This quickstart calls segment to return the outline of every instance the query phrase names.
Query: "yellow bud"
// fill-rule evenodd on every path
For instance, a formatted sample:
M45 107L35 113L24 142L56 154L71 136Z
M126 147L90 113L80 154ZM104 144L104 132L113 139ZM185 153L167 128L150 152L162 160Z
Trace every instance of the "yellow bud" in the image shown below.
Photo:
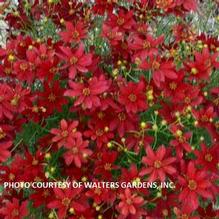
M155 115L158 115L160 113L158 111L154 111Z
M96 206L95 210L96 208L96 211L100 211L101 207L100 206Z
M110 142L108 142L107 145L108 148L112 148L113 144Z
M204 91L206 92L203 93L205 97L208 95L208 92Z
M197 69L193 67L191 70L191 72L194 76L195 75L199 72L198 71Z
M150 102L151 101L154 99L153 95L148 95L147 98Z
M202 135L200 138L200 141L204 141L204 137Z
M107 132L109 131L109 127L107 125L105 128L104 126L104 131Z
M125 138L121 138L121 142L124 143L125 143L126 139Z
M82 182L86 182L87 181L87 177L85 176L84 175L81 179Z
M121 65L122 64L121 60L118 60L117 63L117 65Z
M176 117L180 117L180 113L177 111L176 113L175 111L175 115Z
M160 192L158 192L156 196L158 197L162 197L162 193Z
M167 125L167 121L166 120L162 120L161 123L163 126Z
M66 23L65 22L65 21L62 17L60 20L61 25L62 24Z
M177 136L180 137L181 137L183 133L182 132L181 130L177 130L176 133Z
M74 208L70 208L69 211L70 214L75 214L75 212Z
M46 153L45 155L45 159L51 159L51 154L50 153Z
M11 54L8 56L8 61L11 62L13 62L15 60L15 56Z
M117 68L113 70L112 73L112 74L114 77L118 75L119 72Z
M54 219L55 217L53 212L50 212L50 214L48 216L49 219Z
M156 131L158 130L158 128L157 124L154 124L152 127L153 130Z
M194 126L197 126L198 125L198 121L194 121Z
M55 167L51 167L50 170L51 173L55 172L56 167L55 169Z
M32 44L31 46L30 44L28 47L29 50L32 50L33 48Z
M142 129L146 128L146 123L145 122L141 122L140 126L141 126Z
M102 215L98 215L98 219L103 219L103 216Z

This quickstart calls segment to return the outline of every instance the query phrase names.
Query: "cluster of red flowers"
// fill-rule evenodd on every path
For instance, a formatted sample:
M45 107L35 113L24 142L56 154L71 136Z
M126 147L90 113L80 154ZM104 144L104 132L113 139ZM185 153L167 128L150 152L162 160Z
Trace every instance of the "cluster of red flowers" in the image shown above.
M20 1L16 9L6 15L6 21L9 25L8 38L5 48L0 49L0 183L11 182L81 181L98 182L173 182L176 188L120 188L116 189L102 188L54 188L20 189L8 188L2 189L1 199L0 218L18 219L29 218L90 219L99 218L140 219L185 218L189 219L216 218L219 214L217 207L218 203L219 135L219 43L217 39L194 33L188 23L186 17L189 12L197 10L198 4L196 0L132 0L127 1L107 0L84 1L64 0ZM176 22L171 25L170 33L157 29L157 19L167 19L169 15L177 17Z

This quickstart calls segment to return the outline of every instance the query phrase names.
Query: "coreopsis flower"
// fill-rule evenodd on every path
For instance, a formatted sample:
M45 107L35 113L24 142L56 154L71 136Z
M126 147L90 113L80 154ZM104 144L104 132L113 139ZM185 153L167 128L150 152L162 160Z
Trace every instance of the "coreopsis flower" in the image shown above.
M218 53L216 53L213 55L211 55L208 48L205 48L201 51L203 52L195 52L194 55L195 57L193 62L191 62L185 63L185 65L190 74L190 78L194 78L198 80L208 80L212 70L212 67L216 67L219 68L219 62L217 61Z
M87 29L82 21L75 22L77 23L73 25L72 23L67 21L66 23L65 21L66 31L62 31L58 34L60 35L64 42L69 43L77 43L81 41L82 39L86 38L87 34Z
M201 145L200 143L200 150L195 150L194 153L196 155L197 159L195 162L196 164L201 166L203 170L210 171L217 173L218 169L218 165L219 149L218 144L216 144L210 147L206 146L203 142Z
M95 165L94 174L101 175L103 179L107 179L107 180L111 178L112 176L112 170L115 169L113 170L117 169L117 166L113 163L116 161L118 154L116 152L112 152L106 151L99 155L99 159L95 162Z
M13 108L11 104L10 103L11 100L13 95L12 89L9 85L5 84L0 84L0 119L3 119L5 117L9 119L12 119L13 117Z
M101 124L93 124L89 123L88 126L89 129L84 132L84 136L88 137L92 140L96 142L97 147L100 148L105 144L106 144L114 137L114 133L110 130L108 126L104 126Z
M161 145L161 147L160 145L155 153L150 146L146 147L146 157L145 155L142 159L142 163L147 165L145 166L147 167L143 167L140 172L139 175L142 176L149 174L150 174L148 180L150 182L152 182L159 179L161 182L165 181L166 175L167 174L171 175L175 173L176 173L176 169L172 166L171 166L176 160L176 158L174 157L165 157L167 156L166 152L167 153L165 146Z
M87 204L81 202L78 197L82 191L82 188L65 188L67 189L54 188L53 190L56 199L54 200L53 200L47 204L47 207L51 209L58 209L58 218L65 218L67 214L74 214L77 212L82 212L86 209L85 205Z
M208 174L206 171L202 171L204 170L199 171L196 169L193 161L190 161L187 167L187 170L184 176L178 176L178 182L181 188L180 191L179 197L179 201L182 202L183 208L183 209L187 211L192 210L192 211L197 209L199 204L198 199L199 195L200 196L207 199L212 199L213 197L210 191L211 183L208 178Z
M27 109L29 104L30 104L30 88L21 88L23 87L19 84L17 84L13 90L12 88L12 95L10 103L12 107L14 112L19 113L21 113Z
M18 60L13 63L13 69L17 78L22 81L31 84L34 80L36 76L37 68L36 59L37 61L37 56L36 49L31 48L26 50L26 56L24 60ZM32 45L31 47L33 47Z
M112 27L119 27L119 30L123 31L130 30L133 26L135 23L135 22L133 18L133 11L129 10L130 11L126 11L122 9L120 11L119 9L118 15L112 14L114 13L109 14L107 24Z
M137 57L135 61L138 65L139 63L138 67L143 70L151 70L152 72L152 77L154 82L158 88L160 87L162 82L165 82L165 78L174 79L178 78L174 67L174 63L171 61L161 60L161 57L159 56L150 56L150 59L146 60L144 59L146 58L140 59Z
M118 99L119 103L120 103L125 106L127 112L129 113L133 113L140 112L144 110L146 110L147 107L145 93L145 85L143 81L141 81L137 83L131 82L129 82L125 85L121 86Z
M79 123L78 121L74 121L69 124L65 119L62 119L60 122L60 127L59 129L55 128L51 129L50 132L51 134L55 135L52 139L52 141L57 143L58 147L66 146L67 144L71 144L72 142L72 140L76 140L76 139L81 137L82 135L78 130L77 132L77 127Z
M195 11L197 8L197 1L195 0L176 0L175 4L177 5L175 6L180 6L182 5L185 10L190 11Z
M141 215L141 214L139 211L139 210L143 204L144 203L144 199L140 196L139 197L136 193L132 194L131 190L128 188L126 188L124 192L119 194L119 197L120 201L118 205L116 207L119 212L120 213L122 217L119 218L128 218L128 216L132 216L136 218L140 217ZM140 213L140 215L138 214Z
M175 138L170 141L170 145L174 147L176 151L176 154L178 158L182 158L183 156L183 150L185 150L187 152L191 152L192 150L191 146L188 142L192 135L192 133L190 132L182 133L184 132L180 129L181 128L175 125L172 125L170 128L170 130L173 134Z
M10 153L9 149L12 145L12 141L8 141L6 142L0 142L0 162L4 162L5 161L11 156L11 151Z
M102 29L102 37L106 38L109 42L111 46L115 46L119 44L123 39L123 34L120 30L119 32L119 27L113 27L113 28L105 24L103 24Z
M0 213L1 216L2 214L5 219L22 219L28 216L28 207L27 209L28 202L27 200L20 203L19 204L19 200L15 198L13 198L12 201L6 201L2 208L1 206Z
M62 59L65 60L66 64L62 67L65 68L69 67L69 77L70 79L74 79L77 73L77 72L86 73L88 70L88 66L91 65L92 61L92 55L91 53L85 54L84 51L84 47L83 43L80 43L78 48L76 50L72 51L72 49L68 47L65 47L61 46L60 49L62 53L57 55Z
M72 163L73 163L79 168L81 167L82 163L86 163L87 162L86 158L92 154L92 151L89 149L88 148L89 141L83 141L83 139L82 138L78 138L74 141L73 139L69 139L69 140L65 147L67 150L63 156L67 165L69 165Z
M158 55L158 46L163 42L164 38L163 36L159 36L158 38L154 38L152 35L148 34L147 34L145 38L140 37L138 34L133 34L135 35L130 35L130 37L128 39L128 47L133 50L135 51L135 56L138 57L145 57L149 56Z
M67 99L63 98L64 89L61 88L59 83L60 82L56 81L50 85L46 82L44 84L44 89L43 91L38 93L38 97L37 102L38 100L38 105L43 106L46 110L46 115L49 115L53 113L55 108L59 113L62 109L62 106L67 103Z
M100 76L99 78L95 77L93 77L87 82L89 83L78 83L71 81L69 81L69 85L70 89L65 91L64 95L66 96L73 97L77 97L76 101L74 102L74 106L76 106L83 105L81 106L85 109L89 109L97 107L101 105L100 96L102 94L107 91L109 87L109 82L103 77L105 76Z
M111 119L109 127L112 130L117 130L120 137L123 137L126 131L133 130L134 130L137 119L137 117L136 116L126 112L125 110L121 110L121 109L115 112L115 116Z

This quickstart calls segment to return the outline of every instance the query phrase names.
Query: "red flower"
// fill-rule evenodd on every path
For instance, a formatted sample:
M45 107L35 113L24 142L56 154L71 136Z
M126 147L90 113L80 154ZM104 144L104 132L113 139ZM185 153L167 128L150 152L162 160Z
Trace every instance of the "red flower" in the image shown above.
M83 163L87 162L86 158L92 154L92 151L88 149L88 145L89 141L83 141L82 138L78 138L74 141L73 139L69 139L68 143L65 148L69 149L68 150L63 156L64 156L65 161L67 165L69 165L73 162L79 168L81 167L82 163Z
M181 191L179 196L179 200L183 205L183 210L184 208L187 212L190 210L195 210L197 209L199 204L198 201L198 197L199 195L205 198L210 198L211 200L213 196L209 190L211 186L211 184L208 179L208 175L206 171L197 171L194 165L194 162L190 161L187 167L187 171L185 176L178 176L179 185L181 186Z
M211 73L212 67L216 67L219 68L219 62L217 61L218 53L213 54L212 57L208 49L209 48L204 48L201 53L197 52L194 53L195 59L194 61L187 64L186 62L185 65L190 73L190 78L194 78L200 80L200 79L204 80L208 80L209 77Z
M28 97L30 97L30 88L23 89L21 86L22 85L16 85L16 86L13 90L12 98L10 102L11 106L12 104L13 110L14 112L21 113L26 109L27 109L28 105L30 104L30 100L28 100Z
M139 35L135 34L134 35L130 35L130 36L128 39L128 47L136 52L135 55L135 57L144 57L149 56L158 55L158 46L163 42L164 38L163 36L158 37L157 39L153 38L153 36L149 34L146 35L145 39L141 38Z
M207 171L211 171L215 173L217 173L218 169L218 164L219 150L219 146L218 144L212 145L214 146L209 147L202 143L200 146L201 146L201 150L195 150L194 152L197 158L198 159L194 162L198 165L201 165L202 168Z
M15 198L13 198L12 201L13 202L7 201L5 204L0 210L0 214L4 215L4 218L7 219L21 219L25 218L28 214L28 210L27 206L28 202L27 200L22 202L23 203L19 204L19 200Z
M129 113L133 113L140 112L146 109L147 107L145 93L145 85L143 81L138 82L140 83L128 82L127 85L123 86L120 88L119 97L118 99L120 103L124 105L126 107L126 111Z
M121 42L123 38L123 33L119 31L119 27L115 27L113 28L105 24L103 24L102 29L102 36L107 39L109 40L111 46L115 46L119 44L119 42Z
M74 104L74 106L77 106L82 104L82 107L85 109L89 109L97 107L101 105L100 99L99 95L102 94L107 91L109 87L109 83L105 79L103 76L98 77L100 78L95 77L91 78L88 82L87 84L83 83L78 83L70 81L69 82L70 90L65 91L64 95L66 96L73 97L78 97Z
M72 143L72 140L76 140L76 139L81 137L81 133L77 131L77 127L79 123L78 121L74 121L71 123L69 125L65 119L62 119L60 122L60 129L54 128L50 130L50 133L57 136L52 138L53 143L54 142L57 142L59 148L60 147L65 146Z
M5 117L9 119L12 119L13 117L13 108L11 104L10 103L10 102L12 98L13 93L11 88L8 85L4 84L0 84L0 119L3 119Z
M71 48L67 47L60 47L61 50L63 54L58 54L58 56L62 59L66 61L66 65L63 67L69 67L69 77L70 79L74 79L76 75L77 71L78 72L86 73L88 70L87 66L91 65L92 61L92 54L85 54L84 51L84 46L81 42L77 50L73 51L72 50Z
M67 99L63 98L64 89L61 88L58 81L56 81L51 85L49 85L48 82L45 82L44 85L44 91L38 93L38 104L46 109L46 115L49 115L53 113L55 108L57 111L61 111L62 110L62 106L67 103Z
M87 32L87 30L83 22L79 21L74 25L70 22L65 22L66 30L59 33L64 42L69 43L77 43L81 41L82 39L86 38Z
M134 115L131 115L122 110L117 110L119 111L115 111L115 116L113 117L112 118L110 122L110 126L109 126L111 130L117 130L120 137L123 137L126 131L133 130L134 130L137 119L138 118Z
M176 0L176 5L182 5L184 9L186 9L188 11L193 10L191 11L195 11L197 8L197 4L196 0Z
M85 210L85 203L82 203L79 199L78 201L78 196L79 196L82 190L81 188L71 188L63 189L55 188L53 189L55 196L56 199L48 203L47 207L51 209L58 209L58 218L63 219L67 217L65 216L69 213L74 215L77 211L82 212Z
M146 152L147 156L144 156L141 161L149 167L143 168L141 170L139 175L142 176L147 175L145 174L150 174L149 178L148 179L149 182L152 182L158 179L163 182L164 180L165 182L166 174L166 173L170 175L176 173L176 169L169 164L171 164L176 161L176 158L172 157L165 158L166 153L166 149L163 145L159 147L156 152L153 151L149 145L146 149Z
M115 152L106 151L99 155L99 159L95 162L95 165L94 174L101 175L103 179L111 179L112 175L112 170L118 169L117 168L117 166L113 163L116 161L117 157L118 154Z
M12 141L7 141L9 142L1 142L0 145L0 162L4 162L5 161L11 156L11 151L10 153L9 149L12 145Z
M173 134L175 137L176 138L170 141L170 145L174 147L176 151L176 154L178 158L182 158L183 156L183 148L186 152L190 152L192 151L191 146L188 142L192 135L192 133L190 132L183 133L183 132L178 126L174 125L173 124L170 128L170 130Z
M134 19L133 18L133 11L129 10L130 11L126 11L122 9L120 11L119 9L118 15L112 14L114 13L109 14L109 15L108 19L107 24L112 27L119 27L119 30L123 31L131 29L135 23Z
M118 205L117 206L117 210L122 214L123 218L127 218L130 214L131 215L135 216L135 218L140 218L138 214L139 208L143 205L144 201L144 199L136 194L132 194L130 190L131 189L126 188L124 192L125 193L120 193L119 196L120 201Z
M158 55L157 57L151 56L149 60L150 61L143 60L145 59L139 60L139 58L136 59L136 63L140 62L139 63L139 68L145 70L151 70L153 75L152 75L154 83L155 83L158 88L160 87L162 82L165 82L165 79L166 77L170 79L176 79L177 77L177 75L175 71L174 65L172 61L168 61L162 60Z

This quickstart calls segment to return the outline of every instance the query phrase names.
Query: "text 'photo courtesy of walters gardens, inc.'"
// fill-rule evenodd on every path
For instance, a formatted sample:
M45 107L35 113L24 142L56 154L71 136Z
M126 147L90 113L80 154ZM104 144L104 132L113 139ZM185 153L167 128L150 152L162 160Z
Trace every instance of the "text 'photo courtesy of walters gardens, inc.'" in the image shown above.
M4 188L11 188L15 189L24 188L28 189L31 188L35 189L36 188L40 189L40 188L44 189L49 188L58 188L62 189L69 188L85 188L90 189L94 188L107 189L114 189L123 188L121 189L130 188L140 189L157 188L170 188L174 190L175 186L173 182L159 182L161 183L155 182L141 182L137 180L136 181L130 182L102 182L104 181L99 182L79 181L66 181L46 182L4 182L3 185Z

